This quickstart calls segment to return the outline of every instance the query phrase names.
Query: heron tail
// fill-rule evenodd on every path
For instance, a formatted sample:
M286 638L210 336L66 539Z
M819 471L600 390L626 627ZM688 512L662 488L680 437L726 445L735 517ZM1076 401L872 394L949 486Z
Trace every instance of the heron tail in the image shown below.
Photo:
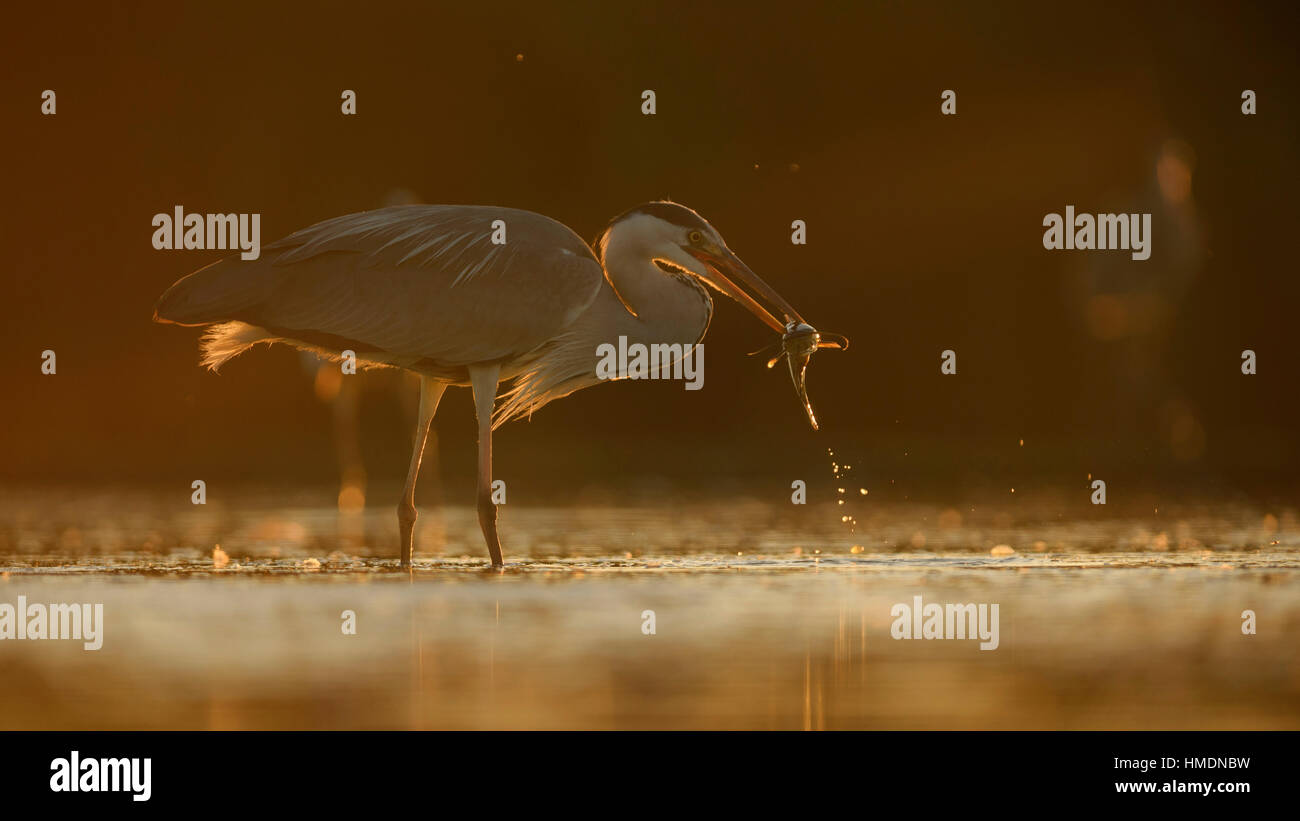
M201 365L215 371L226 362L259 342L272 342L276 337L264 328L234 319L246 312L262 298L267 287L266 277L256 265L242 264L229 259L215 262L175 282L156 302L153 319L157 322L189 326L208 326L200 341Z
M201 366L216 372L222 365L260 342L271 343L277 338L264 328L237 321L232 321L209 326L200 340Z

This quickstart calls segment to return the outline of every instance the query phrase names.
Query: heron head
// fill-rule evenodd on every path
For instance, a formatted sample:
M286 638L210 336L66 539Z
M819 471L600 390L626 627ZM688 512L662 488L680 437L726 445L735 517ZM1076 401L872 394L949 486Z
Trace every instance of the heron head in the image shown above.
M692 209L673 202L662 201L644 204L626 212L611 223L601 243L606 247L617 237L635 239L636 245L662 269L691 276L735 300L780 334L784 333L791 324L803 321L795 309L736 256L711 224ZM782 316L779 320L759 299Z

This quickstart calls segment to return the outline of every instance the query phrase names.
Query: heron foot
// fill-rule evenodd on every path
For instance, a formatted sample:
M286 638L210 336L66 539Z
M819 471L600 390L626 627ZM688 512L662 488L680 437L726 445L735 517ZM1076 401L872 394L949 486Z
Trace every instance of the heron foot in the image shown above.
M492 568L497 569L504 567L501 548L497 528L497 507L492 501L490 495L480 494L478 502L478 519L489 551Z
M414 527L417 516L416 509L412 503L404 499L397 506L397 514L399 523L400 541L400 567L404 569L411 567Z

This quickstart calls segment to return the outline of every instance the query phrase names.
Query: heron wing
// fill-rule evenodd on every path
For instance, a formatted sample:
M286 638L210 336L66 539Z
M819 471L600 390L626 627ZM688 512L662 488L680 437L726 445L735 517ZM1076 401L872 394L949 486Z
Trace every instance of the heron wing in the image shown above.
M517 209L479 206L415 206L384 208L326 220L263 247L259 259L247 262L237 256L219 261L175 283L159 300L156 319L188 325L238 321L266 328L280 336L329 342L326 347L352 347L359 354L371 351L430 361L446 368L505 359L534 350L558 334L592 304L603 278L603 269L586 244L566 226L541 215ZM503 226L505 243L493 243L494 230Z

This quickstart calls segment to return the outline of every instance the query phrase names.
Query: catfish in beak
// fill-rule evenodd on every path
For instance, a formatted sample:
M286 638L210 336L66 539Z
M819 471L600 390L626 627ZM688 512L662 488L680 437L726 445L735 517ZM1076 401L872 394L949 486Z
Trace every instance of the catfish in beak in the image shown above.
M805 322L791 322L786 327L781 340L755 352L750 355L766 354L779 346L780 351L768 361L767 368L773 368L783 357L786 361L798 400L806 413L813 430L820 430L806 387L806 375L807 367L813 353L822 348L846 350L849 344L847 337L836 334L822 334Z
M688 252L705 263L711 275L708 282L744 306L767 325L782 334L781 351L767 363L770 369L784 356L799 401L806 413L813 429L818 430L819 426L806 389L806 370L812 354L822 348L845 350L848 346L848 339L838 334L821 334L804 320L790 304L753 272L726 246L711 249L687 248ZM780 312L784 318L780 321L744 289L742 284Z

